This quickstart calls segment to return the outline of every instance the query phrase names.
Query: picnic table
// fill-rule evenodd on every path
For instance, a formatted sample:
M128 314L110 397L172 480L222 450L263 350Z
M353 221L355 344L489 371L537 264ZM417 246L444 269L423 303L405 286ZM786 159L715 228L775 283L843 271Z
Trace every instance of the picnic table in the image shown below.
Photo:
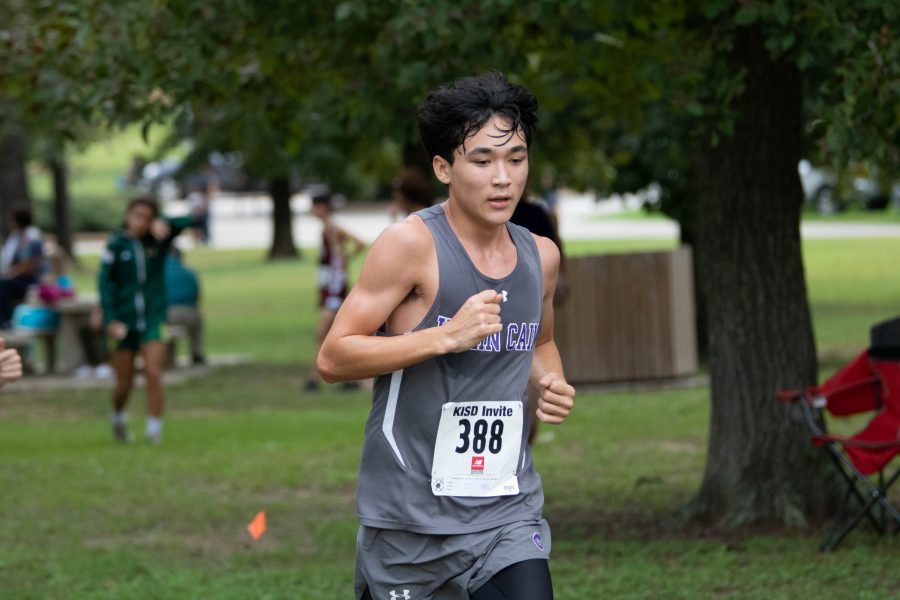
M84 349L81 330L88 323L91 312L100 305L96 293L74 297L59 299L50 309L59 316L58 325L54 323L45 327L38 327L31 324L17 326L13 329L0 331L0 335L4 340L7 347L17 349L22 354L26 370L33 373L34 368L30 351L37 339L44 343L45 372L50 373L69 373L88 361Z
M95 294L81 294L77 296L59 300L54 308L60 313L60 323L57 335L57 356L53 371L61 373L67 373L86 363L87 359L82 340L81 331L88 323L91 312L99 306L99 297Z

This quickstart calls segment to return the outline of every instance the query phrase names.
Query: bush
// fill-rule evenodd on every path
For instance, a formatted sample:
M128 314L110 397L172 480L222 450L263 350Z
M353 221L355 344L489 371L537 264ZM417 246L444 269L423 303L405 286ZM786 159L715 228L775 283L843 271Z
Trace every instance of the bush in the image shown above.
M127 201L125 196L104 196L100 197L88 197L72 198L71 205L73 230L77 232L108 232L121 226ZM55 220L53 214L53 198L45 197L34 197L34 207L35 221L38 227L47 233L55 231Z

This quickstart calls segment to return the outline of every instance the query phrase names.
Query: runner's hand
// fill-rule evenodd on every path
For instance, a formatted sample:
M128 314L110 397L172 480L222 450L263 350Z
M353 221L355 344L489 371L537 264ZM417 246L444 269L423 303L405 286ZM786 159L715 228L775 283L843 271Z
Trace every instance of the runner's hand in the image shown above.
M538 400L537 416L540 421L550 424L560 424L565 420L574 405L575 389L566 382L564 378L555 373L551 372L546 374L538 381L540 393Z
M128 327L123 323L119 321L111 321L107 326L107 335L111 338L117 340L121 340L125 338L128 331Z
M161 241L169 237L171 233L171 227L166 220L157 218L151 224L151 233L154 238Z
M20 379L22 375L22 360L17 350L13 349L6 349L4 340L0 337L0 387L10 382Z
M486 290L467 299L450 321L440 328L446 336L448 352L459 352L471 349L488 336L500 332L502 328L500 316L500 304L503 297L494 290Z

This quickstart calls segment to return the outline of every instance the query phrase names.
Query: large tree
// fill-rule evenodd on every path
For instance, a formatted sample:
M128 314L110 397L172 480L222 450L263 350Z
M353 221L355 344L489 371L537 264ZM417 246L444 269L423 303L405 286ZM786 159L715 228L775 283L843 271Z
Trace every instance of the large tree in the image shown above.
M737 72L743 72L741 91L729 107L734 111L733 133L721 137L715 145L709 138L699 140L694 161L694 190L696 194L696 240L697 264L708 316L712 416L705 477L694 508L696 515L730 526L764 520L803 523L806 514L821 514L832 497L821 490L822 456L807 443L804 426L788 417L786 408L774 401L775 390L809 386L816 380L816 354L803 267L799 223L802 194L796 167L802 155L802 80L798 68L785 59L772 60L761 25L737 28L731 48L723 59Z
M830 486L822 489L823 458L807 444L804 430L773 397L777 389L810 385L817 377L815 346L805 286L799 228L802 195L796 165L803 156L828 157L838 165L853 157L869 156L884 164L897 164L898 124L895 99L898 88L898 42L889 28L899 14L891 3L751 1L699 3L675 22L682 47L660 79L664 100L644 102L649 114L661 114L665 129L636 129L631 154L619 169L622 174L653 173L669 209L689 231L695 248L699 291L707 309L712 411L706 470L700 492L684 514L725 527L771 520L795 525L823 512L833 499ZM632 36L631 43L654 43L654 36Z

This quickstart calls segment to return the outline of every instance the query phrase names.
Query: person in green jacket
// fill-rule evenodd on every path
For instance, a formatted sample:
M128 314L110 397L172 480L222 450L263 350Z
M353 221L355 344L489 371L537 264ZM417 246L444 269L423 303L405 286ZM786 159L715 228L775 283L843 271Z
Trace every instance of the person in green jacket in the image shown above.
M125 409L133 383L135 354L140 351L143 358L147 392L148 412L146 432L148 442L155 444L161 442L163 413L165 401L162 379L167 349L162 339L161 330L167 314L164 268L165 259L175 237L185 228L194 225L194 217L161 218L155 200L140 196L129 203L123 228L112 234L103 255L99 276L99 288L104 326L109 337L115 345L110 359L116 375L116 384L112 398L113 408L112 421L114 438L125 444L132 439L127 428Z

